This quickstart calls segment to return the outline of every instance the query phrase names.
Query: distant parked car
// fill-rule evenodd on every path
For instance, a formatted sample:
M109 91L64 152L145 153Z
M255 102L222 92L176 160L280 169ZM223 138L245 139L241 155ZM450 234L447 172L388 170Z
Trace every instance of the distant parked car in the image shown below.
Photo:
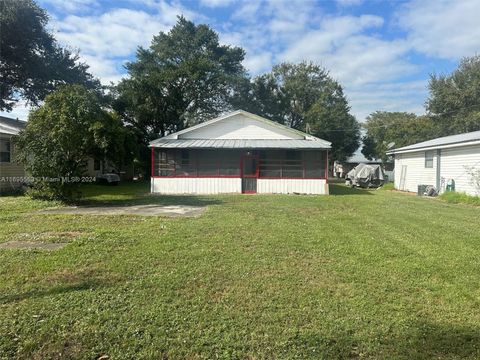
M100 174L96 176L97 182L101 184L118 185L119 181L120 183L120 178L118 174L112 173L106 173L104 174Z

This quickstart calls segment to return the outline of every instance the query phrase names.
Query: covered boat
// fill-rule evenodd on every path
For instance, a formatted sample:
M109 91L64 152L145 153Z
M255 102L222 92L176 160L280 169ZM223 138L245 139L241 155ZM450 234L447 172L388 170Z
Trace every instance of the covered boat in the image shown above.
M347 173L346 178L346 185L355 187L356 186L364 188L379 187L383 185L385 181L385 175L383 169L381 165L375 164L367 164L361 163Z

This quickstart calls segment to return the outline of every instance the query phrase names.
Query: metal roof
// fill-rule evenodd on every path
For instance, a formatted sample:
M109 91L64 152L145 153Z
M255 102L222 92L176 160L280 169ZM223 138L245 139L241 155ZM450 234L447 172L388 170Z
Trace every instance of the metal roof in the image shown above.
M15 135L19 133L22 129L24 129L27 123L23 121L16 119L0 116L0 133L4 134Z
M286 148L291 149L331 149L330 143L319 139L317 140L280 139L195 139L173 139L161 138L151 142L150 147L179 148L206 148L215 149L219 148L230 149L282 149Z
M456 145L460 146L464 143L468 143L476 141L480 141L480 131L466 133L443 137L438 138L414 144L396 149L393 149L387 152L387 154L392 154L406 152L410 152L414 150L431 149L435 149L445 147L452 145Z

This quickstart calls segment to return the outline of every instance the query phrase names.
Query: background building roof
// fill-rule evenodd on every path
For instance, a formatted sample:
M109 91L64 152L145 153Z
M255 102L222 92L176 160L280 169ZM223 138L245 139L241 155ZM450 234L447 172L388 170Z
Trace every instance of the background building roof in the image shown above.
M473 132L465 133L443 137L438 138L422 142L399 148L388 151L387 154L392 154L404 152L409 152L415 150L429 149L433 149L445 147L450 145L467 143L475 141L480 141L480 131Z
M21 120L0 116L0 133L12 135L14 135L18 134L21 130L25 128L27 122Z

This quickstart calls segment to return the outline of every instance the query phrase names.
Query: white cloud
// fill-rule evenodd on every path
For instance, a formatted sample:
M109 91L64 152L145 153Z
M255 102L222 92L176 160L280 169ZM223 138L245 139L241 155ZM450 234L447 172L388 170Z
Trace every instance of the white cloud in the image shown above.
M147 47L153 35L161 31L167 31L176 21L176 16L182 14L198 23L207 23L220 33L220 43L240 46L246 50L245 66L254 76L270 70L272 65L284 61L296 61L307 60L317 62L331 71L331 75L343 85L352 106L352 111L360 121L375 110L423 112L423 103L427 93L427 80L405 81L405 77L425 70L411 61L409 57L413 48L431 56L455 60L464 55L470 55L480 49L480 28L477 24L477 15L480 11L480 2L471 0L448 2L444 0L415 0L407 4L399 5L395 25L399 25L405 33L392 33L392 23L386 23L382 17L370 14L343 16L337 14L349 14L348 7L361 4L364 0L337 0L337 13L328 13L324 3L307 0L290 1L270 0L255 1L223 0L201 0L200 8L232 7L232 13L227 21L221 17L210 19L191 10L191 2L183 2L186 8L178 2L163 0L124 0L123 4L136 9L115 8L103 13L98 13L97 0L74 0L67 6L77 6L78 13L57 19L55 23L59 31L57 38L63 43L81 50L81 56L91 67L91 71L106 83L119 80L123 75L122 64L133 55L138 44ZM85 3L95 10L87 16L81 16ZM43 0L54 6L61 7L63 0ZM139 4L149 11L142 11Z
M437 0L415 0L408 4L397 14L399 23L408 33L408 38L417 51L432 56L453 60L457 60L464 56L469 56L473 55L480 50L480 28L478 18L480 11L480 1L476 0L461 0L457 1Z
M336 0L336 1L338 5L346 7L347 6L357 6L363 3L365 1L363 0Z
M49 5L53 7L56 11L65 12L63 13L82 12L91 10L94 8L98 8L99 4L98 0L41 0L40 3L42 5Z
M114 9L99 15L82 16L74 15L69 15L63 18L54 20L54 26L57 31L56 38L64 45L78 49L82 58L90 65L92 74L99 77L105 83L119 80L124 72L121 65L125 60L133 56L138 46L148 46L153 36L162 31L167 31L177 22L177 16L182 14L189 18L196 18L195 14L188 10L168 4L163 1L155 2L156 11L152 13L140 10L135 10L123 8Z
M285 60L296 62L304 60L308 60L320 63L331 71L332 75L345 85L360 85L374 82L390 80L414 71L417 68L401 58L409 51L409 44L402 40L387 41L375 36L361 34L365 30L379 27L383 25L383 19L377 16L365 15L357 17L347 16L326 19L321 25L319 29L306 32L301 39L288 48L281 56Z
M272 54L267 52L263 52L256 55L247 55L244 64L245 68L252 74L259 74L264 72L268 72L271 68L272 64Z
M379 83L359 86L347 87L346 91L353 113L359 121L363 122L369 114L375 111L403 111L421 114L426 113L422 103L426 99L428 92L426 80L415 80L415 81Z
M385 25L382 17L366 14L358 16L339 16L325 15L309 2L296 2L288 3L272 1L254 7L245 5L232 15L232 20L242 20L243 22L234 27L234 31L225 31L220 34L222 42L243 47L247 53L244 64L253 76L270 70L272 65L284 61L298 62L304 60L316 62L330 70L330 74L342 84L352 106L352 113L361 121L374 110L423 112L423 102L426 96L426 81L400 82L404 76L416 74L420 69L407 59L412 46L405 38L385 39L379 36ZM262 19L267 14L267 21Z
M236 0L200 0L200 4L203 6L213 8L221 7L225 7L231 5Z
M245 21L246 22L255 22L257 19L259 9L261 5L261 1L245 1L241 3L241 4L234 12L232 16L232 19Z

